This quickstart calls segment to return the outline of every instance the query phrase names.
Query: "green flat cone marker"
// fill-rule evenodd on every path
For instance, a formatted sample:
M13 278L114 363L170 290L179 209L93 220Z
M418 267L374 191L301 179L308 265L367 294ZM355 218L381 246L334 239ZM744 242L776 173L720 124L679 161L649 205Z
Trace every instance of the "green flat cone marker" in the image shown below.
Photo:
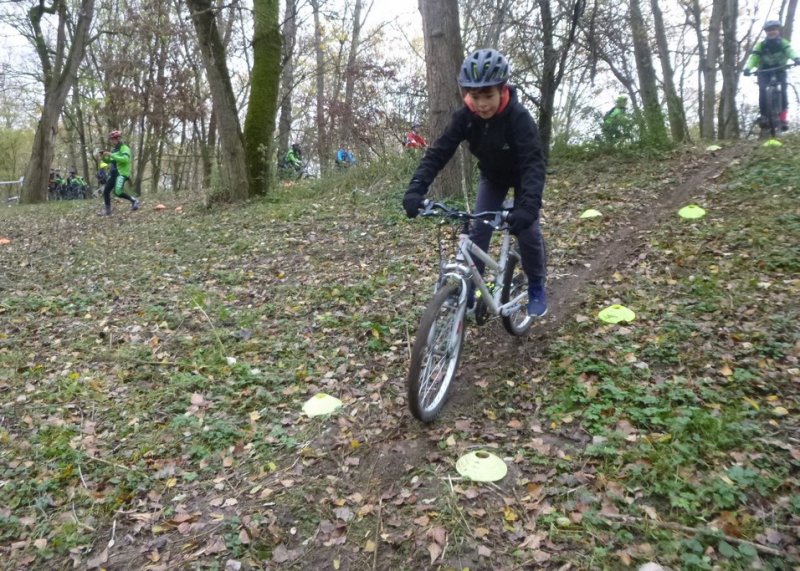
M710 151L711 152L721 150L722 147L721 147L717 145L710 145L706 147L706 151Z
M581 219L588 219L600 217L603 215L600 211L593 209L586 209L580 216Z
M483 451L475 451L464 455L459 458L456 464L456 469L460 475L473 481L482 482L492 482L500 480L507 475L507 467L503 460L493 454Z
M635 314L633 311L622 305L615 304L606 308L599 312L598 317L604 322L613 324L621 322L630 322L634 320Z
M682 208L678 211L679 216L686 219L695 219L702 218L707 213L704 209L699 206L694 204L690 204Z
M782 143L776 139L770 139L763 144L763 147L779 147L783 145L783 143Z
M329 414L342 406L342 401L335 397L322 393L318 393L307 400L302 407L303 412L308 416L311 417Z

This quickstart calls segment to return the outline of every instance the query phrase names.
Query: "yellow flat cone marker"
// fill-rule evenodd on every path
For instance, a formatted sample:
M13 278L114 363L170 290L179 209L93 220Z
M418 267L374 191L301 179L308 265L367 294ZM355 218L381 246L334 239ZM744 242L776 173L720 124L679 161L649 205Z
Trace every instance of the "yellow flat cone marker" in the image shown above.
M686 219L695 219L702 218L707 213L704 209L699 206L694 204L690 204L682 208L678 211L679 216Z
M603 215L600 211L593 209L586 209L580 216L581 219L588 219L600 217Z
M614 304L600 311L598 315L599 319L607 323L632 322L635 317L635 313L627 307L618 304Z
M770 139L763 144L763 147L779 147L783 145L783 143L782 143L776 139Z
M710 151L711 152L721 150L721 147L717 145L710 145L706 147L706 151Z
M507 467L503 460L497 456L488 452L482 451L475 451L464 455L459 458L456 464L456 469L460 475L473 481L482 482L492 482L500 480L507 475Z
M342 400L324 393L318 393L307 400L302 407L303 412L308 416L311 417L329 414L342 406Z

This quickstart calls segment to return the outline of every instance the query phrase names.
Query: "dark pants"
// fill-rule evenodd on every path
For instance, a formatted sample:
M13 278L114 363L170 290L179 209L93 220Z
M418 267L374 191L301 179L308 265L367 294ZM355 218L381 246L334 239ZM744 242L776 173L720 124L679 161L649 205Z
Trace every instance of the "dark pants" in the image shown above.
M762 73L758 74L759 95L759 106L760 114L764 117L769 117L769 103L766 96L766 88L770 81L771 76L774 75L777 79L782 88L782 104L781 111L788 110L787 74L784 69L770 73Z
M120 174L116 171L113 171L109 176L104 187L104 202L106 207L110 209L111 201L111 193L114 192L116 196L120 197L133 203L135 199L123 191L124 185L128 178Z
M543 284L547 273L546 266L547 258L545 241L541 232L538 217L531 227L517 236L522 265L530 283L539 282ZM479 183L475 212L492 211L501 210L503 202L509 191L509 187L497 186L481 175ZM473 223L470 230L470 239L485 251L488 249L493 231L490 225ZM479 271L483 273L484 265L482 261L476 259L476 265Z

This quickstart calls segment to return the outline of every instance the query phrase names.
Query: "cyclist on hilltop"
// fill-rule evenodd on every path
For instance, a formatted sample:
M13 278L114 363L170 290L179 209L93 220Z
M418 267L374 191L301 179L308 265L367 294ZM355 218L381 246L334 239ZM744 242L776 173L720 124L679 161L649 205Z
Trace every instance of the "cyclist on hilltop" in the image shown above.
M100 214L102 216L111 216L111 191L117 196L131 202L131 211L137 211L140 206L140 201L124 192L124 184L130 177L130 170L131 152L129 147L122 142L121 131L113 130L109 135L109 141L113 148L112 152L102 151L102 160L110 165L110 172L104 188L104 207Z
M403 206L409 218L417 217L431 183L452 157L462 141L468 141L470 151L478 158L480 175L475 212L500 210L511 186L515 188L514 209L509 216L510 231L518 238L522 265L528 279L528 314L535 317L543 317L548 309L545 289L546 267L546 248L539 222L545 178L545 165L538 127L530 114L517 99L516 88L508 85L510 69L506 58L497 50L489 48L475 51L466 58L459 71L458 80L464 95L464 107L455 112L443 134L428 148L410 182L403 199ZM492 231L491 225L471 224L470 237L483 251L489 247ZM474 306L474 287L470 287L467 306ZM483 271L483 262L476 261L479 271Z
M601 129L606 140L613 142L630 137L631 125L631 119L627 112L627 107L628 97L621 95L616 98L614 107L604 115Z
M746 65L743 72L745 76L749 76L756 67L761 71L775 69L774 73L782 88L782 107L780 115L781 129L785 131L788 129L788 101L786 65L789 60L793 60L796 65L800 65L800 58L788 41L781 37L781 23L777 20L767 20L763 28L766 38L756 44ZM770 78L769 74L761 73L758 75L759 93L759 108L760 114L759 123L762 127L766 124L769 111L766 95L766 88L769 83Z

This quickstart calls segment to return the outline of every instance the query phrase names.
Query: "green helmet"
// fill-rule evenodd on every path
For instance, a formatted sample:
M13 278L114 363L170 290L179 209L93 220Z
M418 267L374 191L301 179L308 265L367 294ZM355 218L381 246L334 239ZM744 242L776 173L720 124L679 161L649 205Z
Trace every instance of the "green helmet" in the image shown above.
M616 104L619 106L626 106L628 101L628 100L627 96L623 95L619 95L616 99Z

